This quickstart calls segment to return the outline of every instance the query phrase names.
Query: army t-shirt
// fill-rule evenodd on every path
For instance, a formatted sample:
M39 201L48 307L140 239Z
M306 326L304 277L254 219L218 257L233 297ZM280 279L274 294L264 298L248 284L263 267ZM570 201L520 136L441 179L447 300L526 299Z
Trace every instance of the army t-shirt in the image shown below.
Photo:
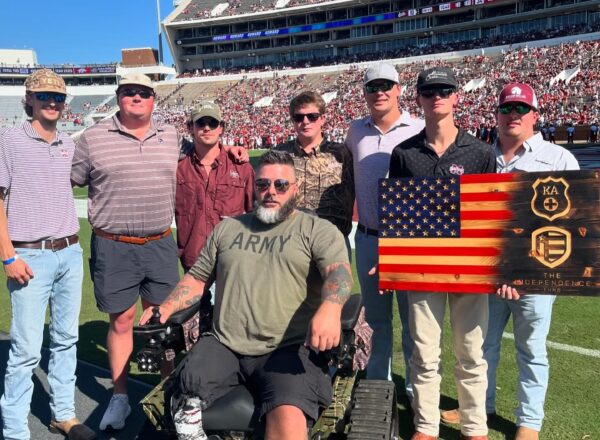
M333 224L312 214L298 210L280 224L264 224L252 213L224 220L216 226L196 262L189 272L195 278L206 282L214 269L216 273L216 293L212 332L221 342L235 352L242 355L259 355L271 352L280 347L303 342L306 336L308 325L321 302L322 270L334 263L348 262L348 255L343 236Z

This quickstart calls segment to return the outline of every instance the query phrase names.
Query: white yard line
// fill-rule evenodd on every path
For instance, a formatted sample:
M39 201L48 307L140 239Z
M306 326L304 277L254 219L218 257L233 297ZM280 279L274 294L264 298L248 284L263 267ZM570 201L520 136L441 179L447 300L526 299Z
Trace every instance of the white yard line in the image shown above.
M574 346L569 345L550 341L546 341L546 346L553 349L570 352L582 355L596 358L600 358L600 350L590 349ZM514 336L512 333L504 332L503 335L504 338L514 340Z

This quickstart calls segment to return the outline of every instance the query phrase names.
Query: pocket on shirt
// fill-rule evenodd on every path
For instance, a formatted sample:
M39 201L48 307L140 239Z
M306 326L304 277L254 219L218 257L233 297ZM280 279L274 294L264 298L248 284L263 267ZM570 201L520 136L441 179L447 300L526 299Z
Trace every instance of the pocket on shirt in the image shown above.
M217 184L216 190L215 209L222 218L236 216L244 213L244 203L246 188L243 182L237 180L232 182Z
M177 179L176 193L175 196L176 201L175 206L175 216L184 215L190 215L195 211L197 202L196 198L196 194L195 185L191 182L183 180Z

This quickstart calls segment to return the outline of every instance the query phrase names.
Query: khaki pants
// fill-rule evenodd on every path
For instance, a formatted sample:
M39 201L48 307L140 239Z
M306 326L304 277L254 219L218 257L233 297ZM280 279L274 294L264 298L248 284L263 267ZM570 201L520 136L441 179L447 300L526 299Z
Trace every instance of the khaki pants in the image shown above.
M415 429L427 435L438 436L440 419L439 407L440 399L441 366L440 362L443 325L446 302L448 298L452 330L453 347L456 360L454 372L458 395L460 416L463 434L468 436L487 435L485 403L487 384L487 364L483 357L482 345L487 331L489 311L487 295L408 292L409 314L410 329L415 345L411 361L411 379L414 391L413 408Z

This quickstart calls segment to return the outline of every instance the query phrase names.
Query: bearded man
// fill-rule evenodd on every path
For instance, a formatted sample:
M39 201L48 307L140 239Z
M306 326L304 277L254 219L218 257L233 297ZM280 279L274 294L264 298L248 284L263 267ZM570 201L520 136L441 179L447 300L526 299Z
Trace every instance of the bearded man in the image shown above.
M332 223L313 214L296 209L297 189L293 158L286 152L270 151L261 157L254 184L256 201L254 212L223 220L215 227L197 261L161 306L161 321L165 322L170 315L198 302L211 275L216 270L216 294L212 331L201 338L186 358L175 379L176 387L172 400L172 412L179 439L206 439L200 415L213 402L241 383L248 384L260 408L260 416L266 418L265 439L307 439L309 422L317 419L319 408L328 406L333 396L326 358L323 352L338 345L341 328L341 310L352 290L352 277L343 236ZM139 324L145 324L153 314L149 311L143 314Z

